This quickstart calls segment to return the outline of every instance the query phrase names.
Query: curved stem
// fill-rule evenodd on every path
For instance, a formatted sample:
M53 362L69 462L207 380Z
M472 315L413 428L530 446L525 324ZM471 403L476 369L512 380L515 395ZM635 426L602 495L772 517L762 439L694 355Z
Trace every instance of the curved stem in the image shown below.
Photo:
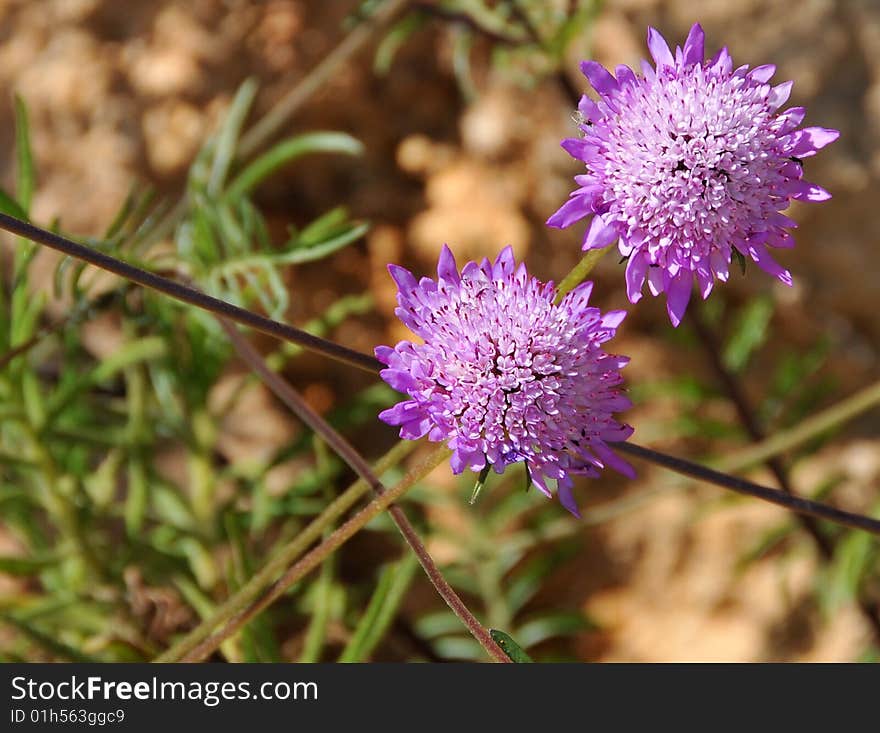
M279 322L264 317L207 295L195 289L138 268L80 244L0 212L0 228L82 260L136 283L153 289L227 319L297 344L305 348L367 371L377 372L385 366L376 359ZM560 291L567 281L574 282L588 273L605 250L588 252L577 267L561 282ZM708 475L724 477L724 474L693 464L687 464L705 472L702 477L714 483L718 482L704 477ZM653 452L657 456L674 463L680 459ZM767 498L772 502L782 503L774 498ZM759 498L766 498L759 493L753 493ZM792 496L793 501L806 501ZM695 472L687 474L700 478ZM727 476L734 482L741 480ZM801 514L812 515L808 510ZM865 521L874 521L864 516Z

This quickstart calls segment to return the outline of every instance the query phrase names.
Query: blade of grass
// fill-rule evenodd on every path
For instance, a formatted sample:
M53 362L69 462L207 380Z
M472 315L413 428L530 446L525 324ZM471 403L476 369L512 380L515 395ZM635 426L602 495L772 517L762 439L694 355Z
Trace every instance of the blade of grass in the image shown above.
M400 561L383 569L376 589L351 638L339 658L339 662L361 662L367 660L371 655L391 624L418 567L418 562L415 554L407 554Z
M260 183L286 164L303 155L319 153L340 153L355 156L362 154L364 149L360 142L347 134L334 132L313 132L291 138L276 145L250 163L230 184L223 193L223 200L228 201L236 199L249 192Z
M15 140L17 168L16 189L17 202L23 211L27 219L29 215L32 198L35 185L36 175L31 146L27 108L22 98L16 95L14 100L15 114Z

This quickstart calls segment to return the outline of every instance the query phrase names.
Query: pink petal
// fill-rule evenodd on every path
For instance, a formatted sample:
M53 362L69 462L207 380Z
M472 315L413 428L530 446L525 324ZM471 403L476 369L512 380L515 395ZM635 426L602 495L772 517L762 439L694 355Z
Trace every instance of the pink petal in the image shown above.
M785 228L798 228L798 223L789 217L779 212L776 212L768 217L768 223L774 226Z
M676 277L672 279L667 290L667 311L671 322L674 327L678 327L680 324L687 307L691 294L693 283L693 274L686 270L679 273Z
M587 232L582 245L582 250L600 249L609 245L619 237L615 228L605 224L600 215L595 215Z
M825 201L831 198L831 194L826 190L817 184L803 180L791 181L791 197L798 200L817 202Z
M776 71L776 66L771 64L767 64L756 67L749 72L748 77L751 79L760 83L767 83Z
M576 299L582 301L585 306L587 304L592 293L594 286L593 281L586 281L578 285L567 294L564 301L573 301Z
M782 124L780 131L782 133L787 133L799 126L802 122L805 116L806 111L804 107L791 107L784 112L778 115L778 119Z
M414 276L407 269L395 264L388 264L388 270L392 278L397 285L400 292L405 293L412 291L417 287L417 282Z
M653 27L649 27L647 37L647 44L658 70L663 65L674 67L675 62L667 43L661 34Z
M705 34L700 24L696 22L690 30L683 49L683 60L685 65L693 65L702 63L704 56Z
M561 141L561 147L574 158L585 161L596 151L596 144L580 138L568 138Z
M493 268L493 275L496 279L500 279L512 274L515 268L515 261L512 246L508 245L500 252L495 261Z
M603 462L607 466L627 477L631 479L636 479L636 473L633 467L626 461L613 452L613 450L602 442L596 441L590 443L590 447Z
M438 277L448 282L460 283L460 277L458 272L457 265L454 255L448 246L444 244L441 250L438 260L437 273Z
M783 105L789 99L794 81L787 81L776 86L771 89L767 99L768 104L773 110Z
M727 47L722 47L709 62L709 69L717 73L729 74L732 69L732 60Z
M598 106L595 102L585 95L583 95L578 105L578 111L585 120L595 122L602 118L601 112Z
M600 321L605 328L614 329L618 328L620 324L624 321L627 315L627 311L623 310L616 310L610 311L602 315Z
M840 132L837 130L819 127L810 127L791 134L795 141L794 147L789 151L792 156L803 158L812 156L820 149L834 141L840 136Z
M374 354L379 361L386 365L389 364L395 353L394 348L385 345L381 345L374 348Z
M410 400L396 404L378 414L380 420L390 425L399 425L412 419L418 410L417 402Z
M532 483L536 488L548 497L552 497L552 493L546 485L542 476L537 473L537 470L530 473Z
M580 66L582 72L596 91L601 95L606 96L611 95L619 89L618 83L610 73L602 65L595 61L583 61Z
M557 492L560 502L564 508L576 517L580 518L581 514L573 494L572 486L570 480L567 482L560 481L557 487Z
M585 197L574 195L545 222L548 226L556 228L564 228L585 217L590 213Z
M618 84L620 86L637 83L637 78L631 69L625 65L620 65L616 67L615 72Z
M727 282L729 275L729 265L730 253L726 254L720 250L713 250L710 256L710 264L715 277L723 282Z
M625 278L628 298L631 303L636 304L642 297L642 291L644 284L648 267L648 262L646 257L637 254L630 257L625 272Z
M793 282L790 272L777 263L772 257L764 245L750 245L749 252L752 258L762 270L775 277L788 286L792 286Z
M712 290L714 285L714 279L711 273L699 269L695 272L700 294L704 300L708 297Z
M654 296L656 296L663 291L665 286L662 267L656 266L649 266L647 270L647 278L649 289Z

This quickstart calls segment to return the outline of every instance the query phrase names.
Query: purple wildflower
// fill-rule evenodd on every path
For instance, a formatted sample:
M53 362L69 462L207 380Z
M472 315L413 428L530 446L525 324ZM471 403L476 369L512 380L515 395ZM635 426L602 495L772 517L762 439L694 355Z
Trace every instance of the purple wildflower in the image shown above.
M640 75L623 65L616 68L616 78L595 61L582 62L581 69L599 96L597 103L584 96L579 105L583 138L563 140L562 147L587 165L587 173L574 177L579 187L547 223L561 229L589 215L594 216L583 241L583 249L602 248L618 240L619 253L629 258L626 270L627 295L632 303L639 301L646 278L652 295L666 292L668 314L674 326L679 324L687 306L695 277L703 299L710 294L716 278L725 282L734 249L783 282L791 285L791 274L771 258L767 247L790 248L795 243L787 229L797 224L782 213L792 200L822 201L831 197L821 186L802 180L802 160L838 138L838 131L819 127L799 128L806 111L799 106L777 113L789 96L793 82L770 86L775 66L734 67L726 47L704 62L704 32L698 23L692 27L683 48L676 47L674 55L659 32L651 28L646 40L657 69L644 60Z
M439 257L436 281L424 277L418 282L408 270L393 264L388 268L399 289L397 315L424 343L401 342L395 347L379 346L375 356L389 367L380 373L389 386L410 396L378 416L386 423L400 427L400 437L413 440L426 435L433 441L445 441L453 451L451 466L456 475L467 469L485 474L490 467L500 474L509 463L524 462L532 482L546 495L552 496L546 480L555 480L561 502L571 513L579 514L572 492L572 475L598 476L598 468L609 466L631 477L633 468L611 451L606 442L626 440L633 429L614 420L612 414L632 406L622 391L620 370L629 359L605 353L600 346L613 337L626 312L622 311L601 312L587 303L593 283L583 283L556 305L554 285L529 276L524 264L516 265L511 248L505 248L494 261L468 262L459 274L453 254L445 245Z

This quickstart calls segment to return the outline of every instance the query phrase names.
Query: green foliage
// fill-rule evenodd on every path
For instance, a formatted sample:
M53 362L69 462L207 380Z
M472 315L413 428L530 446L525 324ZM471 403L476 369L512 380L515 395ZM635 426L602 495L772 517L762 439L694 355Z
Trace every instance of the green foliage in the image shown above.
M435 4L418 3L387 31L375 54L374 67L379 74L388 74L393 67L394 57L409 39L433 22L446 24L452 37L452 57L455 76L464 97L469 100L479 95L473 71L473 49L481 42L490 42L493 67L517 84L530 88L542 79L560 72L570 49L575 46L583 57L588 55L589 31L602 4L600 0L549 0L521 0L491 3L480 0L446 0ZM372 1L362 2L365 16Z
M0 283L0 344L4 351L26 346L0 370L0 503L4 523L26 553L0 558L0 572L37 581L39 592L2 599L3 622L15 631L13 646L4 653L81 661L148 660L169 641L132 598L157 593L187 618L209 616L218 598L243 584L275 546L325 506L328 482L343 480L340 462L333 457L316 458L311 441L296 439L266 460L246 465L225 465L218 459L217 426L255 383L249 379L219 408L208 402L212 389L231 362L231 351L211 319L167 299L118 283L110 293L94 293L94 271L62 258L54 272L54 296L72 299L65 319L53 327L46 309L49 294L31 284L34 245L18 242L12 270ZM220 130L208 140L191 169L186 208L177 228L175 251L155 247L159 230L174 212L151 191L133 187L101 239L85 239L86 244L134 264L170 271L223 298L283 318L290 301L283 278L287 269L328 257L363 236L367 225L352 222L339 206L299 229L291 227L287 241L278 246L267 236L268 227L249 195L270 175L310 153L358 155L361 144L342 133L308 133L283 141L245 166L237 160L236 144L257 88L250 81L240 89ZM277 661L282 659L276 619L270 613L255 619L235 642L224 645L222 653L234 661ZM18 178L15 197L0 194L0 211L26 219L36 180L23 101L16 100ZM100 360L85 349L76 329L81 320L112 311L117 319L119 346ZM369 296L343 296L305 326L313 333L325 333L372 306ZM355 428L374 415L375 404L388 404L388 390L371 388L330 420ZM267 476L274 470L297 464L304 466L281 494L266 492ZM283 369L299 356L300 350L285 344L267 357L273 368ZM163 455L177 455L184 473L173 478L160 468ZM317 596L308 585L295 605ZM136 570L139 590L129 587ZM233 495L220 494L232 482ZM379 643L374 628L369 645Z

